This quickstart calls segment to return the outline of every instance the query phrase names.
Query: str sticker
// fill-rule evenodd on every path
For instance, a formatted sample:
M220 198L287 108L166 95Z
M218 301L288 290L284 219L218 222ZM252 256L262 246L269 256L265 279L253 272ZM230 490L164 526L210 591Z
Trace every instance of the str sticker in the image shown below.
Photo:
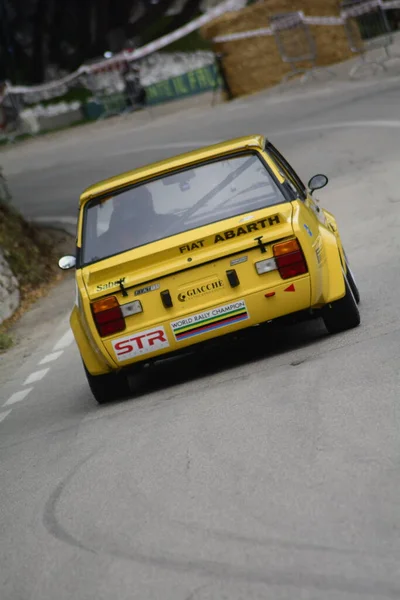
M244 300L239 300L229 304L213 308L204 312L191 315L187 317L171 322L170 325L176 341L181 341L233 324L249 319L247 308Z
M113 341L112 345L118 362L122 362L128 360L169 347L168 339L163 325L152 329L134 333L130 336L126 336Z

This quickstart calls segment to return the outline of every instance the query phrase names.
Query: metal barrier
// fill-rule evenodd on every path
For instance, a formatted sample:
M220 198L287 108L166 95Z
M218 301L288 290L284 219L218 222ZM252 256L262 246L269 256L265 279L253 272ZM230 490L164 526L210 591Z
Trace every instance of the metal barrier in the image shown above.
M349 75L352 79L360 69L374 67L386 70L386 62L394 58L390 52L390 48L393 42L393 36L391 28L386 12L384 3L380 0L345 0L341 5L342 13L345 18L345 29L351 51L360 56L360 61L351 68ZM384 55L380 58L368 58L370 52L375 50L384 50Z
M281 83L288 81L289 79L304 74L300 81L303 83L311 78L315 78L316 73L320 68L316 66L317 54L316 44L309 27L305 20L302 12L292 12L273 15L270 19L270 26L276 42L282 60L291 67L291 71L282 78ZM306 62L311 63L311 68L298 67L303 64ZM323 70L333 75L332 71L325 69Z
M223 53L216 53L215 56L216 73L214 86L213 91L212 103L210 104L214 107L217 101L219 94L225 93L228 100L233 100L233 94L228 81L225 70L223 60L225 56Z

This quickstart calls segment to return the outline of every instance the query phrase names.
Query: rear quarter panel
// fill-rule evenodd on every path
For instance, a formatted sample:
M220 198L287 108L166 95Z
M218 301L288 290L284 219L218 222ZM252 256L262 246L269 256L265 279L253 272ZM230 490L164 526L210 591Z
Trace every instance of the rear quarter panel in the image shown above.
M113 370L117 366L106 351L94 325L91 315L86 312L90 309L85 287L83 283L81 269L76 272L76 281L77 287L76 302L70 317L70 325L77 345L83 361L89 372L93 375L97 375L104 374Z
M293 230L303 249L307 262L310 274L311 298L311 308L318 308L343 297L345 293L345 289L340 252L336 235L329 225L329 220L325 216L325 211L321 210L321 214L318 218L315 212L310 207L310 203L298 200L293 203Z

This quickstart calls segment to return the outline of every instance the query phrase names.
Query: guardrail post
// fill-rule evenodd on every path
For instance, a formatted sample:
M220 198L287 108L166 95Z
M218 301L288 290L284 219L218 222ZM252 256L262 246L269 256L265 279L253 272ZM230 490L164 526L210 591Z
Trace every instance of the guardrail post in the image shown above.
M227 99L230 100L234 97L233 96L225 71L223 63L224 53L215 53L215 64L216 68L214 89L213 91L212 106L214 106L218 92L221 90L226 93ZM220 78L222 81L222 87L221 89L220 82Z

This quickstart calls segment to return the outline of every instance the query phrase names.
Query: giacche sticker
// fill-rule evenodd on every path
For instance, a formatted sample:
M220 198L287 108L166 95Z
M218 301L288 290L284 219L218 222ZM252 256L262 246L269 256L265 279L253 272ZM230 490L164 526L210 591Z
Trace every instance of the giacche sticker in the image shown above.
M246 320L249 316L246 305L244 300L239 300L229 304L213 308L204 312L188 316L170 323L171 328L177 342L182 341L208 332L217 329Z

